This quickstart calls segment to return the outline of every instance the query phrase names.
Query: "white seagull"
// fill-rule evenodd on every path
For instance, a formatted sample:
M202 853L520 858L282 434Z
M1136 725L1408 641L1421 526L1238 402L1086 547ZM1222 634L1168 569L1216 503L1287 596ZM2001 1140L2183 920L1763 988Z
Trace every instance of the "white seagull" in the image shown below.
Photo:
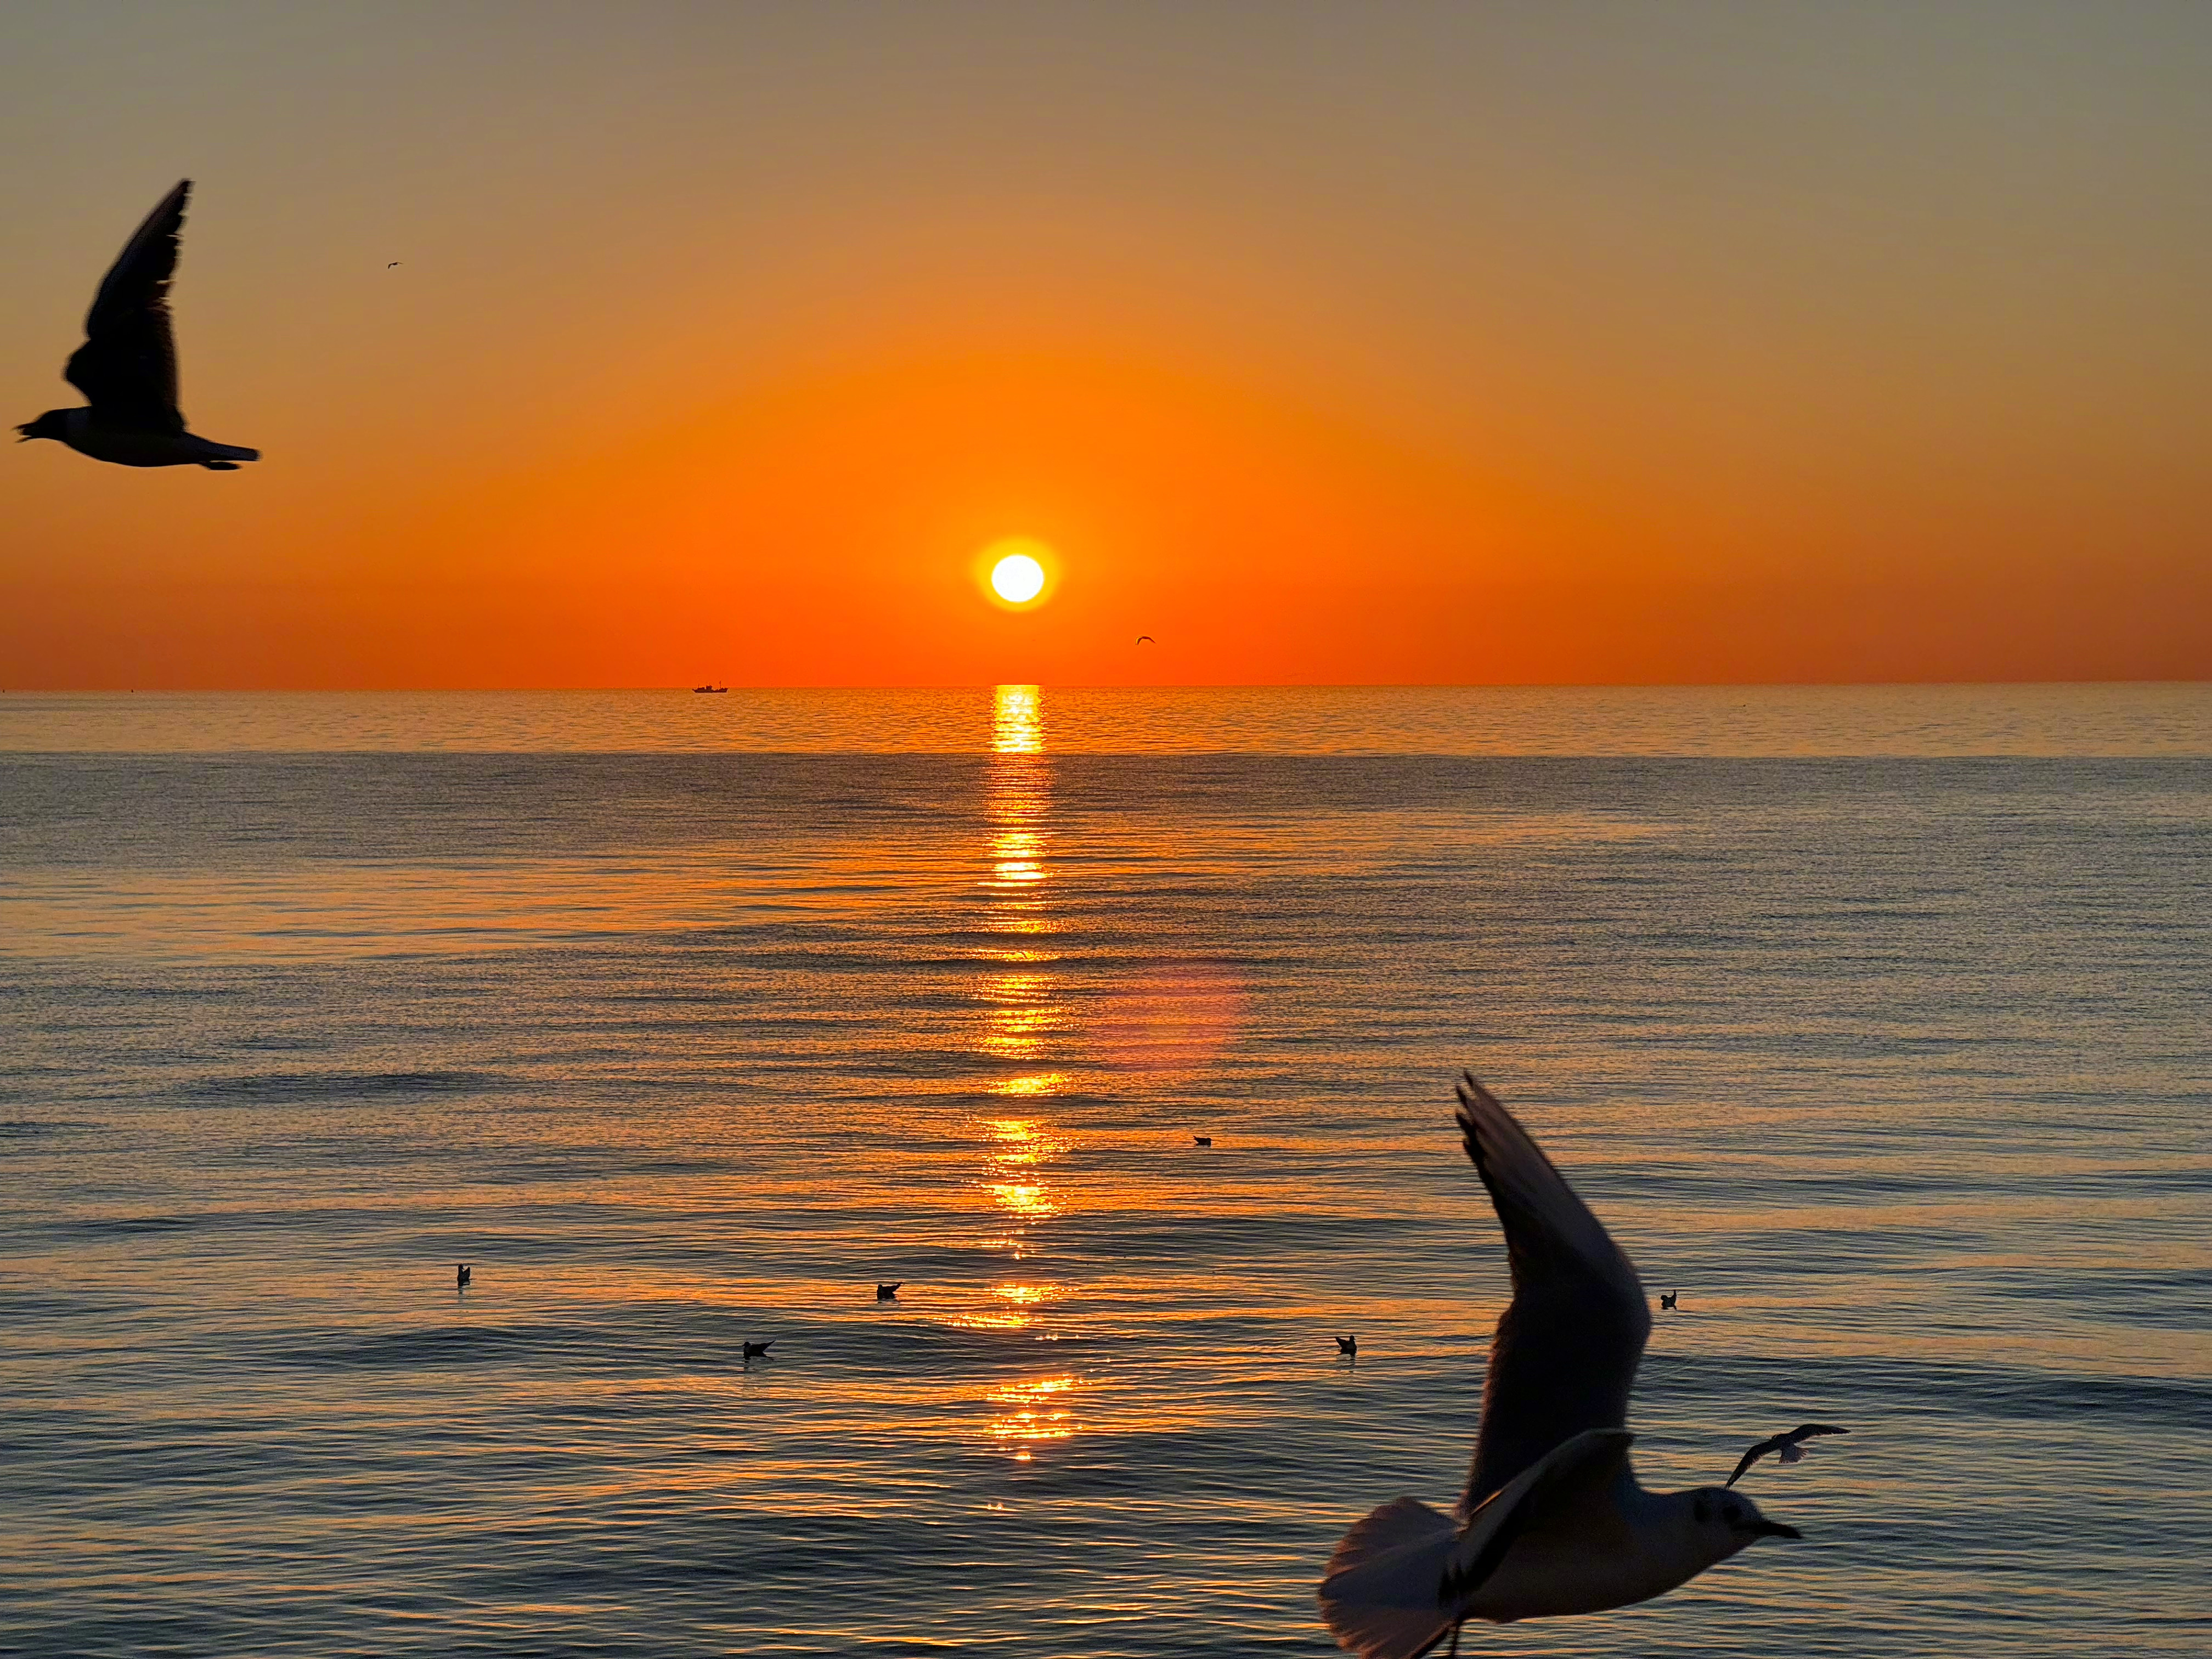
M214 442L191 434L179 409L177 367L167 292L177 259L180 231L191 180L180 181L137 230L104 278L87 319L87 341L68 359L64 377L87 398L89 407L49 410L17 428L22 441L52 438L94 459L137 467L192 465L225 471L260 458L257 450Z
M1458 1123L1504 1229L1515 1294L1493 1335L1472 1474L1455 1520L1407 1497L1369 1513L1340 1542L1319 1591L1321 1613L1341 1646L1367 1659L1417 1659L1472 1618L1495 1622L1604 1611L1661 1595L1765 1537L1800 1538L1797 1529L1767 1519L1743 1496L1717 1486L1665 1494L1644 1491L1628 1462L1627 1402L1650 1322L1646 1295L1630 1262L1516 1120L1470 1075L1460 1083Z

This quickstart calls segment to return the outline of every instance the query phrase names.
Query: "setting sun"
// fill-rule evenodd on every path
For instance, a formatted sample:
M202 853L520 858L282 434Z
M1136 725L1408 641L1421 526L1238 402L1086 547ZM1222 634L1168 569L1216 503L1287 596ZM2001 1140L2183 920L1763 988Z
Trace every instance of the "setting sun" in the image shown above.
M1035 599L1045 583L1043 568L1036 559L1025 554L1011 554L1001 558L994 565L991 579L993 588L1009 603L1021 604Z
M1011 538L994 543L986 549L981 562L988 570L988 586L999 600L1012 607L1025 606L1041 599L1048 585L1051 573L1047 562L1051 558L1051 550L1043 544L1026 538Z

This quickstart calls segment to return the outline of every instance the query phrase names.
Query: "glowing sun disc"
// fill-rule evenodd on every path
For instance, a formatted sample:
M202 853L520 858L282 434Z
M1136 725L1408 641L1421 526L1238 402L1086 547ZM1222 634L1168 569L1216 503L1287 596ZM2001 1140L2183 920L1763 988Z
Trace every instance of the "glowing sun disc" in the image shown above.
M1016 553L1001 557L993 567L990 576L991 586L997 594L1010 604L1023 604L1035 599L1042 592L1047 576L1042 566L1036 559L1026 554Z

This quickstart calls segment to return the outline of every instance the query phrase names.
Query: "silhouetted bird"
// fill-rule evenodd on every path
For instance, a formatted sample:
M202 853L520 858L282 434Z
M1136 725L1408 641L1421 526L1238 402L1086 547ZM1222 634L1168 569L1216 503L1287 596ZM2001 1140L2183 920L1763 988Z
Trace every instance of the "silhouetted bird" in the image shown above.
M897 1291L901 1287L902 1282L888 1284L878 1283L876 1288L876 1299L882 1301L895 1299Z
M398 268L403 262L398 261L393 261L388 263L386 269Z
M769 1358L769 1349L772 1348L774 1339L767 1341L757 1342L747 1340L742 1342L743 1359L747 1362L757 1358Z
M465 1290L469 1286L471 1278L471 1269L467 1264L457 1265L456 1273L456 1282L457 1289Z
M1347 1335L1336 1337L1335 1340L1340 1354L1346 1357L1356 1357L1358 1347L1356 1336Z
M1808 1424L1753 1445L1743 1455L1725 1485L1731 1486L1759 1459L1770 1454L1778 1455L1778 1461L1786 1465L1802 1462L1808 1449L1799 1443L1816 1437L1849 1433L1847 1429L1819 1424Z
M1194 1134L1193 1139L1194 1146L1200 1147L1211 1147L1213 1144L1212 1136Z
M1139 635L1134 642L1140 645L1146 643L1157 643L1150 635Z
M1766 1519L1742 1496L1717 1487L1660 1494L1642 1489L1629 1462L1625 1413L1650 1321L1647 1295L1626 1257L1517 1121L1470 1076L1459 1087L1463 1139L1502 1224L1514 1293L1493 1337L1471 1476L1455 1519L1407 1497L1378 1508L1354 1526L1338 1547L1320 1590L1320 1612L1340 1644L1366 1659L1415 1659L1471 1617L1497 1622L1600 1611L1656 1597L1765 1537L1798 1538L1796 1529Z
M167 292L176 262L189 180L181 181L138 229L103 279L86 321L87 341L68 359L64 377L88 398L88 407L49 410L17 428L22 440L53 439L94 459L137 467L197 465L212 470L236 470L239 463L260 459L257 450L213 442L189 433L178 405L177 370Z
M1659 1299L1660 1306L1662 1310L1677 1310L1677 1303L1680 1291L1662 1293Z

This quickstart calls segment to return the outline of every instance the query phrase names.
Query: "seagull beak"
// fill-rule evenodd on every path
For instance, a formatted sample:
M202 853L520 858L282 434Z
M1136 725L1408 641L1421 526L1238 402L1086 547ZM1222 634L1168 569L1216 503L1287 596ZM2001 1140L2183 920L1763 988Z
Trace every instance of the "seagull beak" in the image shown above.
M1804 1535L1800 1530L1790 1525L1762 1518L1753 1534L1759 1537L1776 1537L1801 1541Z

